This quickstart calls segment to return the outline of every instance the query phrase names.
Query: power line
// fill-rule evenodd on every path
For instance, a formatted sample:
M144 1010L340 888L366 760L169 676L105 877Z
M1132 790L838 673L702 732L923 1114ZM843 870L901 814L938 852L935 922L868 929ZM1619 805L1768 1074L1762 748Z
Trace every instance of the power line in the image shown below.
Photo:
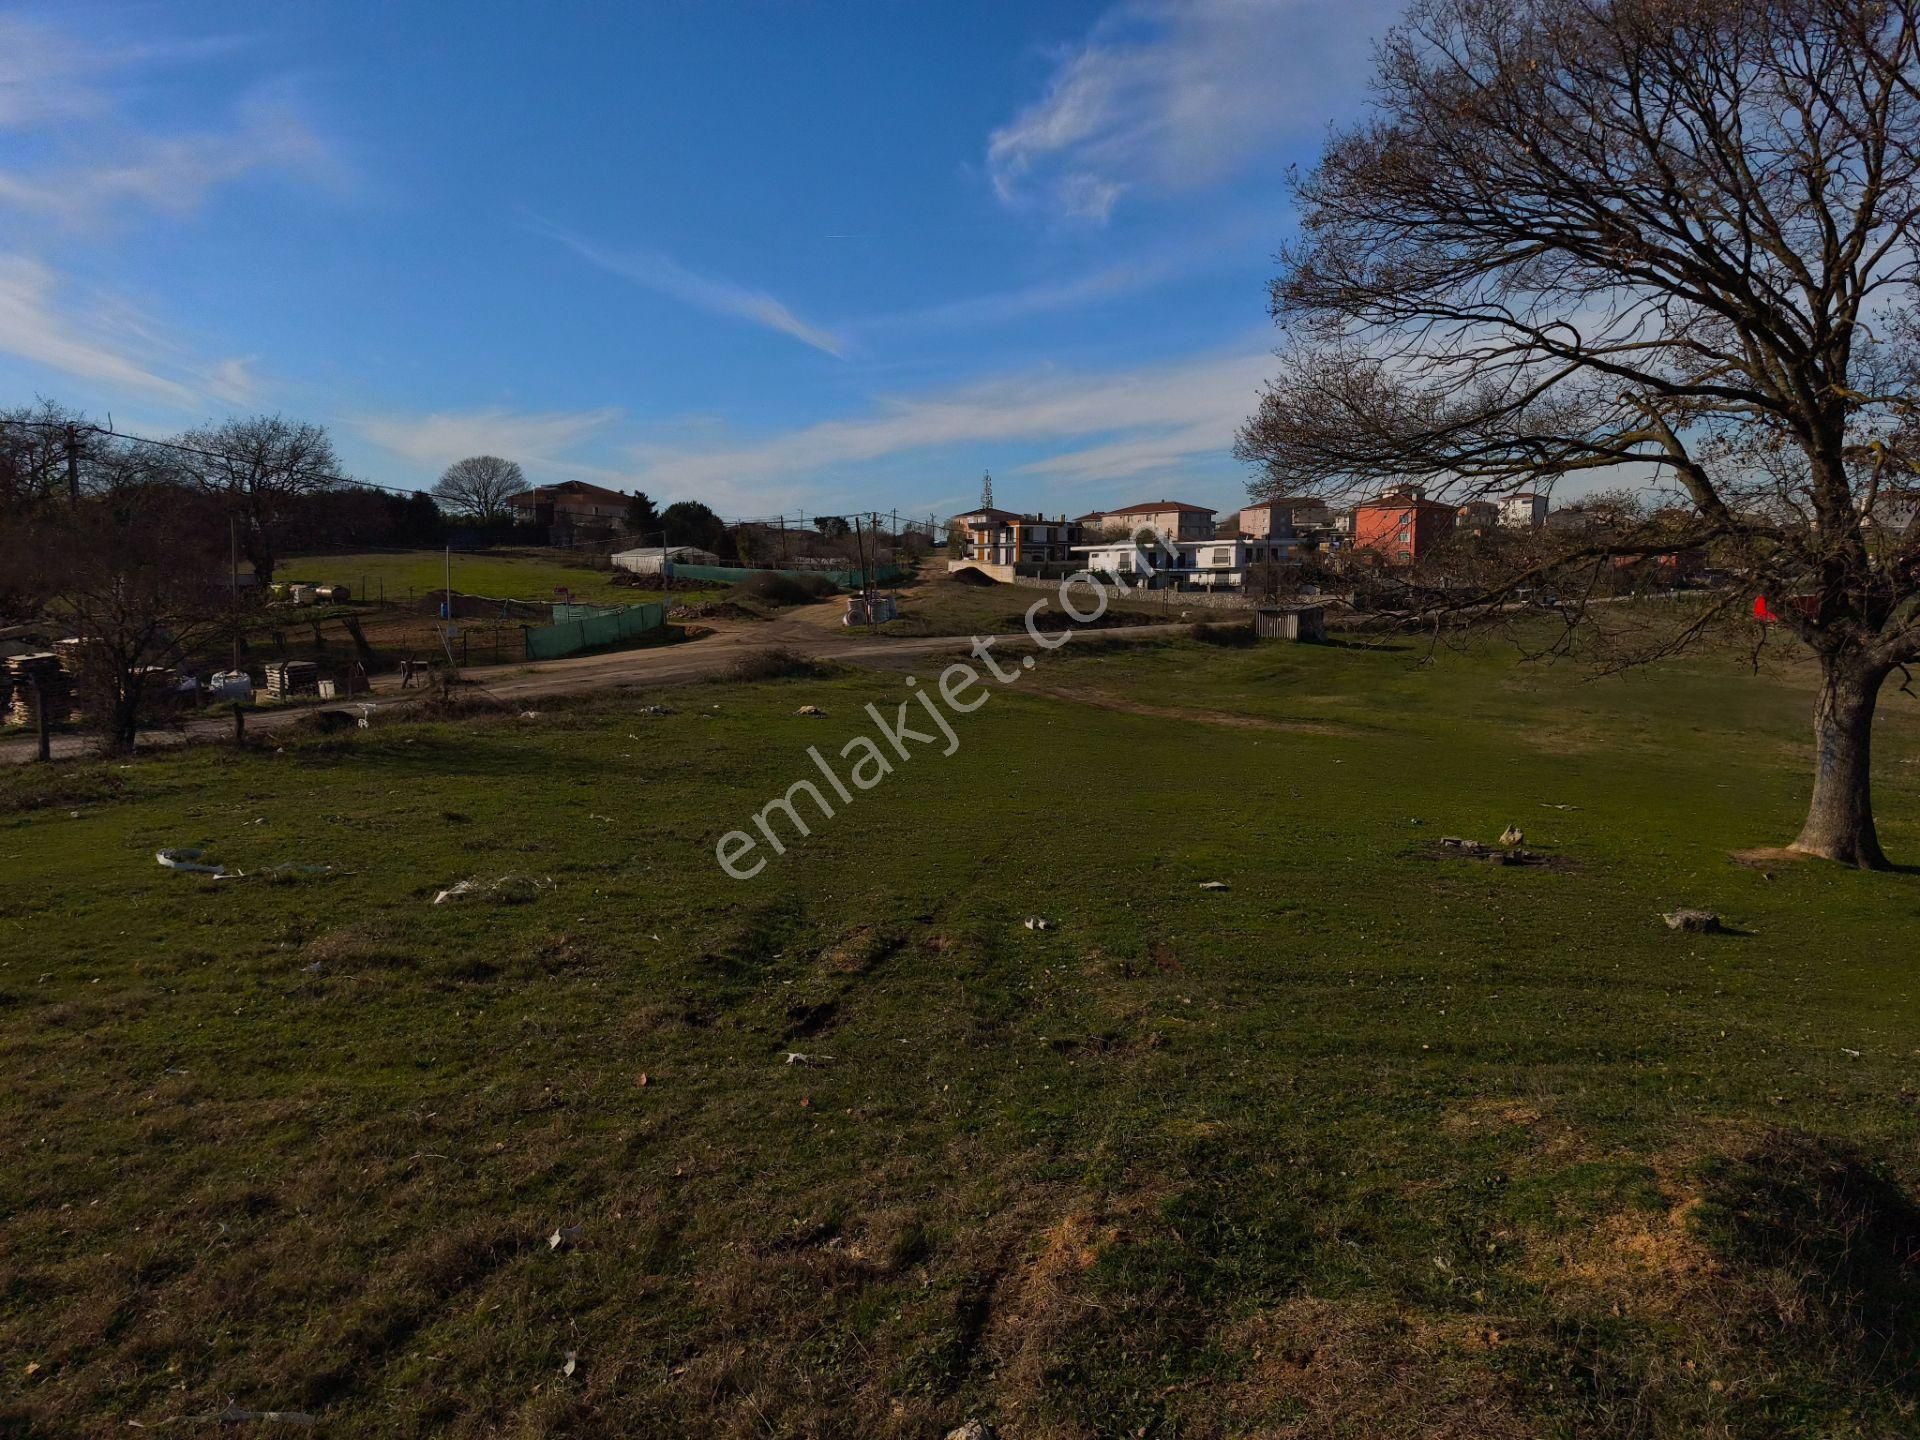
M152 439L93 424L70 424L59 422L24 420L0 417L0 425L46 430L56 430L73 437L83 433L127 441L139 445L172 451L231 464L237 458L230 454L170 441ZM313 478L340 484L375 489L399 495L425 494L420 490L387 485L342 474L337 471L312 468L298 468L283 473L292 478Z
M236 458L231 454L188 445L175 441L153 439L90 423L74 423L15 419L0 415L0 426L56 431L71 437L85 433L232 464ZM396 495L411 496L431 493L423 489L389 485L342 474L338 471L305 468L284 472L292 478L314 478L337 484L377 490ZM727 526L756 525L784 528L788 516L715 517ZM795 518L803 529L811 529L804 514ZM554 486L529 486L530 491ZM606 542L573 542L582 545ZM936 524L930 516L929 530ZM896 532L898 528L897 511L895 517Z

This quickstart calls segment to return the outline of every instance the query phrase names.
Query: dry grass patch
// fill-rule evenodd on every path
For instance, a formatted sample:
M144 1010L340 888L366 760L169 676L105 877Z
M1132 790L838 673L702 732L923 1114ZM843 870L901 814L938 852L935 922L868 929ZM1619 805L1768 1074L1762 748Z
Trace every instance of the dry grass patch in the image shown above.
M1428 1440L1532 1440L1541 1433L1517 1408L1509 1382L1490 1356L1508 1342L1506 1329L1484 1317L1433 1317L1366 1302L1302 1297L1262 1313L1234 1330L1228 1344L1248 1358L1241 1378L1223 1390L1223 1408L1232 1419L1231 1433L1254 1433L1276 1440L1375 1439L1387 1435L1421 1436Z

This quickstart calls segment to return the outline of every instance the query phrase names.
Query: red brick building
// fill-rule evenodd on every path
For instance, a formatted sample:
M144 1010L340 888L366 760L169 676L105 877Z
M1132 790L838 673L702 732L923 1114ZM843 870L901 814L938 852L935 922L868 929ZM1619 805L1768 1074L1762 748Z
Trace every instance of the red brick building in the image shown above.
M1355 507L1353 518L1353 548L1373 551L1389 564L1414 564L1454 531L1457 518L1456 507L1425 498L1418 489L1406 488L1386 493Z
M581 481L568 481L557 484L538 486L507 498L517 522L550 527L556 544L576 538L610 536L623 529L630 495Z

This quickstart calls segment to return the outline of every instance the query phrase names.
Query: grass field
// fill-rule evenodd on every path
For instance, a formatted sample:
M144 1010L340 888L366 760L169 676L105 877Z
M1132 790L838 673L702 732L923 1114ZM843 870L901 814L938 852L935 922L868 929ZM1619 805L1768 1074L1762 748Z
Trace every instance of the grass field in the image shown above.
M916 756L745 884L719 874L714 842L869 724L860 706L904 699L902 676L866 674L589 699L523 720L457 717L254 751L0 775L0 1215L0 1434L69 1437L238 1408L306 1411L337 1436L934 1436L975 1415L1011 1436L1891 1436L1915 1433L1920 1324L1920 980L1913 957L1920 879L1729 855L1792 835L1808 788L1805 682L1706 659L1606 682L1497 655L1331 647L1224 650L1183 641L1123 650L1069 645L960 723L960 753ZM1920 724L1911 700L1888 697L1877 789L1889 852L1920 860ZM1505 869L1436 855L1442 835L1490 838L1514 821L1555 866ZM327 874L209 881L154 864L170 844L231 864L331 863ZM519 872L553 884L523 902L431 903L452 882ZM1718 909L1739 935L1675 935L1657 915L1682 904Z
M1016 632L1023 628L1026 610L1038 601L1046 601L1057 611L1055 591L1008 584L971 585L947 577L940 559L927 562L913 582L899 588L900 617L878 627L880 633L909 636L964 635ZM1163 593L1151 600L1111 600L1105 623L1141 623L1178 622L1184 613L1178 595ZM1195 608L1187 612L1189 618L1213 613ZM1089 607L1092 601L1082 595L1074 603ZM1062 623L1057 615L1045 624L1056 626Z
M558 552L456 552L449 559L441 549L296 557L282 562L280 579L349 585L355 597L403 601L444 587L450 562L452 588L461 593L503 599L551 601L562 586L581 599L613 603L637 601L640 592L612 584L612 572L555 558Z

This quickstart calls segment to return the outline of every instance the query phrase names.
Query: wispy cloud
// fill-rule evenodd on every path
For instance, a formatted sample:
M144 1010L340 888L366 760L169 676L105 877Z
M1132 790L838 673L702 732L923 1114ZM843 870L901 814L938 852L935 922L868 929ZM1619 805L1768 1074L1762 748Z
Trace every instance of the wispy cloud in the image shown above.
M619 472L581 460L575 452L620 420L619 410L610 408L561 412L526 412L495 408L414 415L362 415L351 418L352 427L378 446L419 466L424 471L437 471L459 459L478 454L492 454L519 461L529 471L589 480L610 485L622 479Z
M1391 13L1385 0L1126 0L1099 19L1083 43L1060 54L1044 94L990 135L986 170L999 197L1010 205L1034 205L1054 214L1102 223L1129 192L1166 193L1213 184L1240 168L1257 150L1322 123L1335 110L1362 94L1370 40Z
M786 335L837 358L845 358L845 342L826 328L806 321L775 297L721 278L701 274L658 252L615 250L539 220L534 228L599 268L641 286L711 313L742 319Z
M32 175L0 170L0 203L53 218L70 227L90 226L125 204L177 216L197 211L210 191L256 172L291 174L333 185L342 183L343 172L324 142L294 109L278 101L254 100L242 105L236 127L223 131L171 136L135 135L123 139L108 156Z
M1256 404L1259 387L1271 368L1271 353L1263 349L1200 357L1126 371L1094 373L1041 372L1006 375L945 392L880 400L871 415L805 426L746 444L692 450L637 445L632 452L647 487L671 494L720 492L743 503L769 485L795 490L854 466L962 445L987 454L993 445L1044 445L1099 440L1019 467L1020 472L1055 478L1070 486L1176 469L1200 460L1221 461L1230 450L1235 430Z
M57 274L44 263L26 256L0 254L0 351L76 379L182 410L200 410L210 401L231 405L248 403L257 391L249 362L239 358L202 363L165 338L135 309L107 298L80 303L64 293Z
M1148 288L1176 274L1180 267L1166 259L1121 262L1081 276L973 297L895 314L877 316L857 322L857 330L876 334L906 330L960 330L989 327L1079 308Z
M67 31L16 17L0 17L0 130L53 132L58 142L36 165L0 169L0 203L20 214L48 217L70 228L91 226L124 207L182 215L197 209L212 190L257 173L289 175L337 189L347 184L346 166L305 118L287 84L262 83L238 103L230 124L198 132L172 133L147 129L126 113L126 85L114 83L154 66L188 64L221 55L244 43L230 36L160 43L83 41Z

